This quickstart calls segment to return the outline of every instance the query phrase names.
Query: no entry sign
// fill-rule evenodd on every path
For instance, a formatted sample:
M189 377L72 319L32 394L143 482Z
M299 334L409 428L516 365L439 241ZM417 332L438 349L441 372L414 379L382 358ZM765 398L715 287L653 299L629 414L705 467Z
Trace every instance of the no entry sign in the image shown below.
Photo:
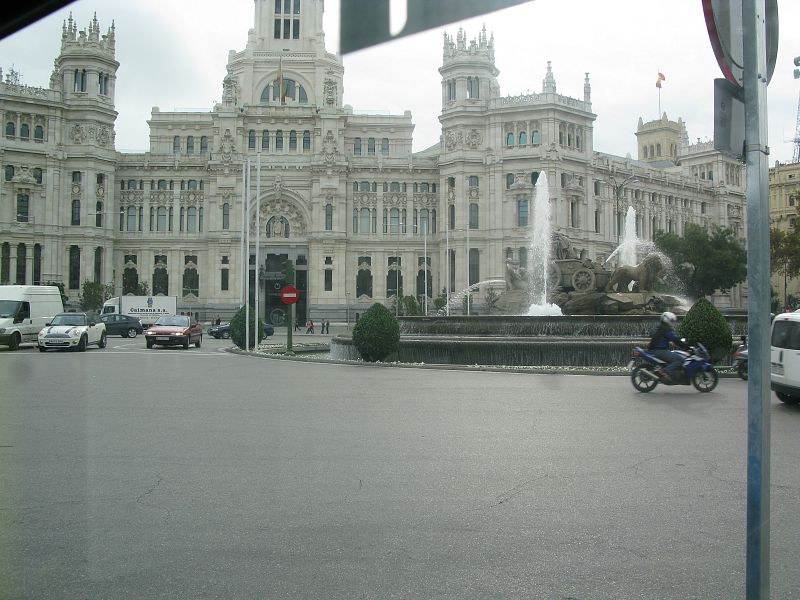
M286 286L280 291L279 296L282 302L286 304L294 304L299 301L300 296L299 291L293 286L290 285Z

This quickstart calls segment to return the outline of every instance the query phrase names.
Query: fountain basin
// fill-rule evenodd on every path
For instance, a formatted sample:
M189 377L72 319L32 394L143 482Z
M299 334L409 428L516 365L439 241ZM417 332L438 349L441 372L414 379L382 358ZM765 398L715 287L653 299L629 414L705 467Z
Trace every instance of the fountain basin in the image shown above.
M492 316L413 317L400 317L400 345L396 356L388 357L387 361L434 364L527 366L614 367L624 366L629 360L634 346L647 344L651 331L658 325L659 315L511 316ZM356 360L360 358L351 338L340 336L331 340L329 357L340 360ZM728 316L734 339L747 333L746 316Z

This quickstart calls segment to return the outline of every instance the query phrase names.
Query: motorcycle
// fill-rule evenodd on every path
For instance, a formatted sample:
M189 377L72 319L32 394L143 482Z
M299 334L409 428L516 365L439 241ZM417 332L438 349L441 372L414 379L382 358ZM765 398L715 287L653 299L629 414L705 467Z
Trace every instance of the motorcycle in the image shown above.
M732 355L732 366L740 378L746 381L748 378L748 348L746 342L743 337L743 343L739 345Z
M674 370L671 376L665 374L664 369L666 362L658 358L647 350L637 346L633 349L632 359L628 366L631 370L631 381L636 390L646 393L652 391L660 383L667 385L692 385L700 392L711 392L716 386L718 382L718 373L712 365L709 352L701 343L695 347L691 347L689 351L674 351L683 356L682 368Z

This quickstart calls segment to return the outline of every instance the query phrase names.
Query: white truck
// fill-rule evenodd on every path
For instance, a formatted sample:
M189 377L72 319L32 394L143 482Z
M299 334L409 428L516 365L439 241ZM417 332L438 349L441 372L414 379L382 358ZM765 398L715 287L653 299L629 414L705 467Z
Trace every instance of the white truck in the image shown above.
M0 345L6 345L11 350L17 350L21 343L35 343L40 330L57 314L63 312L62 297L57 286L49 286L1 285L0 290Z
M175 315L177 311L177 296L122 296L111 298L103 303L102 314L123 314L140 320L143 327L147 328L155 322L162 315Z

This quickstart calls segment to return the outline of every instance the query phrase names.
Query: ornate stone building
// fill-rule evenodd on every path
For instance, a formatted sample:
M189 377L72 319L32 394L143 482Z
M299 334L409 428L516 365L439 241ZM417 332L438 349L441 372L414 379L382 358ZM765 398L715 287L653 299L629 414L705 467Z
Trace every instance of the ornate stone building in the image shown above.
M796 230L800 214L800 163L781 163L776 161L775 166L769 170L770 210L770 227L785 231L790 230ZM778 268L771 278L771 285L777 294L780 305L785 306L790 295L800 299L800 279L787 277L780 265L772 265Z
M344 104L342 59L325 50L321 0L292 1L255 0L255 19L244 51L230 53L220 101L209 112L163 112L154 107L149 121L150 151L139 154L114 151L115 28L102 35L96 19L82 32L70 18L62 29L62 44L48 89L22 86L11 72L0 86L3 132L0 155L5 175L0 182L1 280L13 283L63 282L74 300L83 280L114 284L116 293L128 293L143 281L156 293L179 296L179 308L204 319L217 314L229 315L240 304L244 268L262 283L260 313L269 320L279 321L283 306L278 298L283 260L294 259L301 296L299 316L340 320L377 302L391 303L396 294L435 297L448 288L453 294L479 281L502 277L506 258L526 262L532 186L543 172L549 181L554 226L572 239L577 252L603 261L615 249L629 204L636 209L638 236L649 239L657 229L681 233L687 223L726 225L744 235L744 174L741 167L701 144L690 146L681 121L638 122L638 161L594 150L590 79L585 75L582 99L558 94L552 66L548 61L541 93L503 96L497 81L493 40L483 31L469 42L465 33L443 37L441 143L421 152L412 152L412 115L363 115ZM253 240L259 222L259 266L252 246L249 261L241 254L242 223L246 222ZM254 207L244 220L244 194L249 194ZM735 292L721 302L739 306L743 299ZM249 160L251 185L245 191L242 177Z

